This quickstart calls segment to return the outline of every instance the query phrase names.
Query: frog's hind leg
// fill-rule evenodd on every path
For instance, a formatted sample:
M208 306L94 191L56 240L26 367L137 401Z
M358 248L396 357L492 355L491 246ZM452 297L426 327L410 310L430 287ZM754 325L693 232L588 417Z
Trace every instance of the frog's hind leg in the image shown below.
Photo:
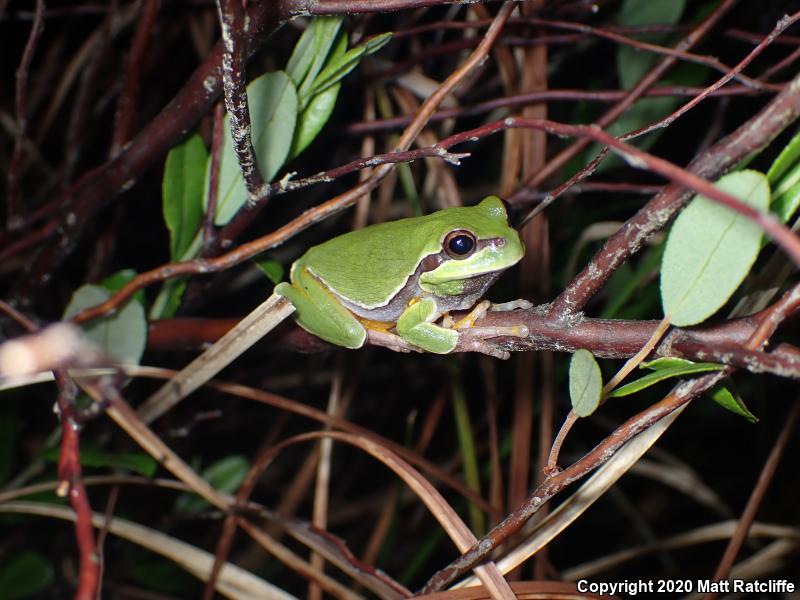
M338 301L334 294L305 269L299 269L293 275L292 285L284 282L276 286L275 293L289 299L296 308L296 319L299 325L311 333L331 343L353 349L362 347L367 337L366 330L354 315Z

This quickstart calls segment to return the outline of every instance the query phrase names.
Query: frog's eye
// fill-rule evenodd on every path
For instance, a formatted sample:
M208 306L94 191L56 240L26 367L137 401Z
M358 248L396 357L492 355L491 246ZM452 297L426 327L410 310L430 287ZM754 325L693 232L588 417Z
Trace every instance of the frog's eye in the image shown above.
M463 259L470 255L476 247L476 238L471 232L464 230L457 230L449 233L445 238L443 244L443 248L450 257L457 259Z

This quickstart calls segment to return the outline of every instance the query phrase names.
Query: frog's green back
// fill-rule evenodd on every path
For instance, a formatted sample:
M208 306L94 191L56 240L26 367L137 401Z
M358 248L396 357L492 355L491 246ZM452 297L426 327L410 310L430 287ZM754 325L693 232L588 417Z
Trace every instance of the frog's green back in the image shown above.
M423 257L440 252L442 242L447 233L456 229L468 229L482 239L505 237L513 230L508 226L505 208L500 198L490 196L474 207L459 207L441 210L426 216L404 219L375 225L348 233L311 248L300 260L300 265L307 268L340 296L367 308L382 306L392 299L416 270Z

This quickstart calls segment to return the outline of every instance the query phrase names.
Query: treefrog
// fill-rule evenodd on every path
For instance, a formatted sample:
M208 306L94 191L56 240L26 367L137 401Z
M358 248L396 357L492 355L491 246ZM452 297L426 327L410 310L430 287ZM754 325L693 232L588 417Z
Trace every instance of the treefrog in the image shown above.
M398 337L415 348L444 355L456 349L459 338L486 309L488 302L483 303L467 318L456 324L436 324L449 311L471 309L500 274L523 258L524 247L517 232L509 224L505 203L496 196L489 196L475 206L448 208L428 215L378 224L350 232L311 248L291 266L290 283L282 282L274 292L289 299L296 308L296 320L307 331L331 343L349 348L361 348L371 331ZM480 341L471 348L498 356L481 345L484 339L504 335L527 336L525 327L493 327L470 331L470 337ZM531 306L524 301L499 306L498 310Z

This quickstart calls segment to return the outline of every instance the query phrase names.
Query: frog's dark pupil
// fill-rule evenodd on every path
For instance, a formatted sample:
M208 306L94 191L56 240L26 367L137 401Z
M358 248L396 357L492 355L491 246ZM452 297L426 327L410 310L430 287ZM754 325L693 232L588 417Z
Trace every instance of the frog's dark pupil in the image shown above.
M457 235L450 240L448 246L450 251L457 255L463 255L471 252L474 247L474 240L470 237L466 235Z

